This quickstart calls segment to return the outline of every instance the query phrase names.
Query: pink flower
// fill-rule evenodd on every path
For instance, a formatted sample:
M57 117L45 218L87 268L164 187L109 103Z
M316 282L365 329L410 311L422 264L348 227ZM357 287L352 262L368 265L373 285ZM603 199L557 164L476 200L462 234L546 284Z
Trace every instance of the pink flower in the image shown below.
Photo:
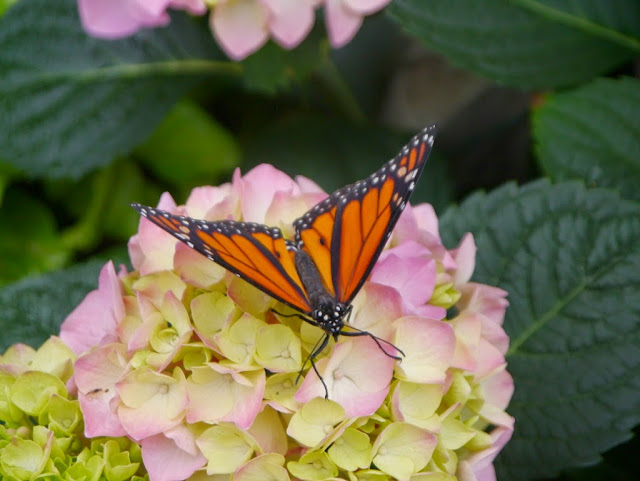
M329 37L332 46L336 48L342 47L350 41L355 35L362 23L364 16L372 14L380 10L390 2L390 0L326 0L326 20Z
M270 36L279 44L285 48L290 49L298 45L306 36L313 26L315 15L314 10L318 0L220 0L211 14L210 21L210 26L218 42L229 56L235 60L240 60L254 52L264 45Z
M69 385L76 385L87 437L124 435L139 442L151 481L187 479L197 471L248 479L265 469L279 478L322 479L375 466L384 476L402 479L432 471L432 456L441 448L452 452L449 475L468 480L493 480L493 459L512 434L514 421L505 411L513 392L513 380L505 369L508 338L501 327L507 303L503 290L470 281L475 263L476 246L471 235L465 236L457 248L449 251L441 242L436 214L429 205L406 209L384 253L354 300L345 331L366 331L375 337L338 335L310 364L309 357L326 334L319 328L288 314L291 310L144 219L128 244L135 272L117 275L111 262L102 269L98 287L64 321L61 336L79 356ZM292 222L327 197L310 179L292 178L270 166L262 164L242 176L237 169L230 184L194 189L184 206L177 206L169 194L163 194L158 206L173 213L210 220L233 219L278 226L289 239L293 234ZM29 361L35 354L18 346L8 354L15 365Z
M163 26L169 23L170 17L165 11L169 8L184 9L195 15L203 15L206 10L206 4L201 0L78 0L78 5L80 16L84 29L93 36L112 39L130 35L134 33L141 28Z
M62 325L60 338L77 354L81 354L92 347L117 340L115 329L125 316L125 311L120 283L112 262L108 262L101 270L98 289L89 293L78 307L67 317Z

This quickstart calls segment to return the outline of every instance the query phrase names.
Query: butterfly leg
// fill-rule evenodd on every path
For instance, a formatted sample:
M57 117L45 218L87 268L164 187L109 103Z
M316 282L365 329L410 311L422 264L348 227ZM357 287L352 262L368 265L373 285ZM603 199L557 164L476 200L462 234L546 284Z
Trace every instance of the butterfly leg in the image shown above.
M328 389L325 382L323 378L319 372L315 364L314 360L322 351L327 345L329 341L330 335L329 333L326 333L324 337L319 340L314 347L312 351L308 357L305 361L296 379L296 384L297 384L302 375L305 365L306 367L307 360L310 361L312 367L318 377L322 383L325 391L325 399L328 399Z
M349 337L353 337L368 336L373 339L382 352L386 355L396 360L401 361L405 354L403 351L390 342L378 337L367 331L363 331L351 326L348 327L358 330L356 332L348 331L341 331L340 334L341 335ZM381 342L382 342L392 347L401 354L402 357L393 355L388 353L382 346Z

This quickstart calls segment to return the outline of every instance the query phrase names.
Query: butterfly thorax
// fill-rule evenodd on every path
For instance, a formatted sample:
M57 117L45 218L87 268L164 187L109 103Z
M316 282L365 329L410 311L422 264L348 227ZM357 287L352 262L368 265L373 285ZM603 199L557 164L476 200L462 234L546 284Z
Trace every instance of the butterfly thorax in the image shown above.
M338 301L330 294L323 283L318 269L309 255L304 251L300 249L295 249L295 266L301 281L305 288L312 308L311 316L320 328L329 333L336 339L341 332L344 326L344 319L349 310L349 306Z

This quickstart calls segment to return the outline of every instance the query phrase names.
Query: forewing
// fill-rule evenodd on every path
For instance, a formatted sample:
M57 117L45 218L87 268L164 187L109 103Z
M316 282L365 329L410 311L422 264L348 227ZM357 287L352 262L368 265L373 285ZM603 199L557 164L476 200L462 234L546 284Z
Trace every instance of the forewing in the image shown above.
M367 178L338 190L294 222L296 240L311 256L318 268L327 288L340 302L350 303L368 277L408 200L425 165L433 143L436 129L435 125L425 129L411 139L396 156Z
M210 222L172 214L161 210L136 204L131 204L141 215L206 257L227 269L276 299L307 315L311 310L308 299L295 267L293 251L289 247L279 228L271 228L262 224L238 222L226 220Z

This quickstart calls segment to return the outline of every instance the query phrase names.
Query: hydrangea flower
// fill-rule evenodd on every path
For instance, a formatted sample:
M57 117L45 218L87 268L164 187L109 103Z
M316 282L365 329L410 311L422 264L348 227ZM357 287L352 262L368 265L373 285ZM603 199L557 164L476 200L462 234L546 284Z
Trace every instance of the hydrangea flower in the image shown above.
M363 17L381 10L391 0L116 0L78 0L79 13L85 31L91 35L111 39L131 35L141 28L164 26L171 21L166 9L183 9L194 15L203 15L210 8L209 24L215 38L229 57L235 60L241 60L260 48L271 38L284 48L291 49L299 45L312 29L315 19L315 9L324 5L326 23L331 45L336 48L343 46L353 38L362 23Z
M122 437L86 439L83 434L83 418L79 403L73 396L71 377L73 373L73 363L76 357L72 350L57 337L52 337L37 350L23 344L12 345L0 358L0 447L0 478L14 480L53 479L77 480L84 479L107 479L111 481L138 480L148 479L142 465L140 446L129 439Z
M456 479L466 481L496 479L491 462L511 436L514 420L504 411L513 392L513 381L504 367L508 339L501 326L507 304L504 290L470 282L476 250L472 235L467 235L455 250L447 250L440 241L436 214L427 204L405 210L380 261L354 301L350 323L398 346L406 354L400 364L384 354L370 337L340 338L320 354L316 364L328 388L329 400L316 373L304 365L302 382L296 383L299 371L323 332L297 318L276 315L287 308L143 219L128 248L135 271L118 270L109 262L102 269L98 289L87 296L62 324L61 339L73 350L66 358L77 356L72 380L84 418L86 437L123 436L141 445L142 459L152 481L168 481L208 475L233 475L233 479L297 479L315 481L327 479ZM327 195L308 178L291 178L270 166L260 165L243 176L237 170L230 184L194 189L184 205L177 206L169 194L162 195L158 207L171 212L206 219L235 219L277 226L291 237L293 221Z

